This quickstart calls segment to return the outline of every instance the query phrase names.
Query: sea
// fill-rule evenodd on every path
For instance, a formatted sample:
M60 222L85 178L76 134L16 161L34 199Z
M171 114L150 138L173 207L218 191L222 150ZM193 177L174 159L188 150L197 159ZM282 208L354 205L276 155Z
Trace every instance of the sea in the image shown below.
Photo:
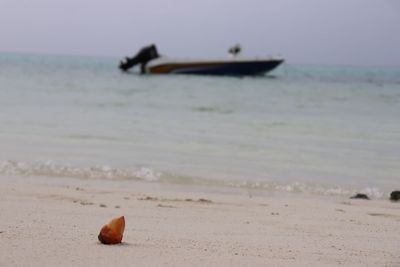
M385 198L392 190L400 189L400 67L369 67L284 64L268 75L252 77L223 77L184 75L141 75L137 72L123 73L117 68L119 59L110 57L66 56L0 53L0 178L16 176L87 179L124 181L128 180L159 184L192 185L208 188L229 188L264 191L332 195L349 195L360 191L377 198Z

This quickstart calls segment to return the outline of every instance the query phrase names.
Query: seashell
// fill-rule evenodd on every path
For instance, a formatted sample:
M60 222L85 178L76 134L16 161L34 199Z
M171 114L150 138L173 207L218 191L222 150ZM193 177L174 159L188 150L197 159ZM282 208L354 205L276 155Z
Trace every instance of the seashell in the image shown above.
M104 244L116 244L121 243L122 240L125 227L125 221L124 216L121 216L121 217L113 219L107 224L102 227L100 232L98 236L99 241Z

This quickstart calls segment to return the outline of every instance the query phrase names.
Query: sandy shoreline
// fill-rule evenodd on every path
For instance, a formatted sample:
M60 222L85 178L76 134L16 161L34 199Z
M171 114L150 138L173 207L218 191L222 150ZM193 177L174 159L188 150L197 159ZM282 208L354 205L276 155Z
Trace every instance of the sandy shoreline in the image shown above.
M188 188L171 188L161 185L128 181L105 181L34 177L0 177L0 266L205 266L338 266L400 266L400 203L392 203L386 200L352 200L342 197L268 194L250 197L246 194L234 193L204 193ZM98 230L110 219L120 215L125 215L126 226L123 244L114 246L101 245L97 240Z

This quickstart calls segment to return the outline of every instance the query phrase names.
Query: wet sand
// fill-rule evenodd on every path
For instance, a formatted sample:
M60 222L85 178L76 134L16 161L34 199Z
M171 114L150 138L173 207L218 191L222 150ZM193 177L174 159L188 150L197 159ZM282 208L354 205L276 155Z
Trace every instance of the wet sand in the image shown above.
M387 200L352 200L342 197L290 194L281 195L275 191L252 195L247 192L219 190L205 191L183 186L179 187L148 183L127 181L85 180L63 178L27 177L2 177L0 181L0 266L340 266L400 266L400 203L393 203ZM108 246L98 243L97 237L100 227L111 219L121 215L125 215L126 225L123 244Z

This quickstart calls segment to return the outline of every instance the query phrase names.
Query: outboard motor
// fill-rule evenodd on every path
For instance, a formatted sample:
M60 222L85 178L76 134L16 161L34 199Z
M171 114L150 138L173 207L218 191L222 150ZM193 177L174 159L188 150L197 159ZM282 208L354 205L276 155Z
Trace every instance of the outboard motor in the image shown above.
M153 59L159 57L156 46L153 43L152 45L144 47L133 57L132 58L126 57L125 60L121 61L119 67L121 70L126 71L138 64L140 63L141 65L141 73L145 73L145 67L148 62Z

